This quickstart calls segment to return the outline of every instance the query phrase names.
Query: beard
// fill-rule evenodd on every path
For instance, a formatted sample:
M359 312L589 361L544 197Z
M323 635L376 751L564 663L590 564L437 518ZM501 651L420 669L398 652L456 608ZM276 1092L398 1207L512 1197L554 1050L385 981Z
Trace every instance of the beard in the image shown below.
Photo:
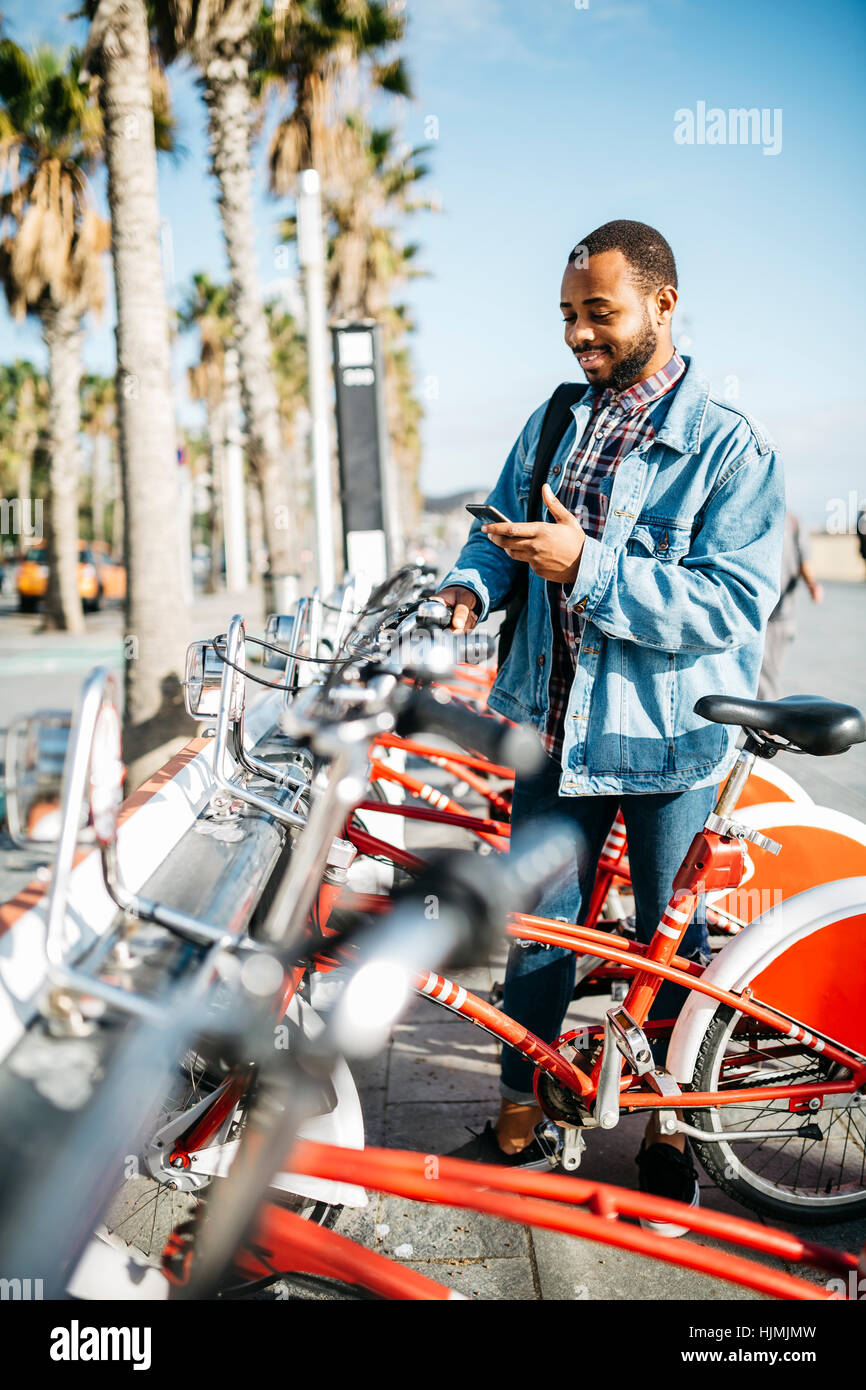
M624 355L613 364L609 378L604 384L607 388L617 391L622 390L641 378L641 373L656 351L658 342L648 313L645 309L643 324L639 332L625 347Z

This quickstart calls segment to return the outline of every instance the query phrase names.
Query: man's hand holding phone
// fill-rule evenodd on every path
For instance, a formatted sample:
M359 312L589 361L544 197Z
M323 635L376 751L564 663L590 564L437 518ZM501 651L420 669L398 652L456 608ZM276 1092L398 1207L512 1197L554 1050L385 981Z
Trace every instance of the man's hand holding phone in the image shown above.
M549 486L544 484L543 499L554 519L552 523L537 522L517 523L508 521L482 525L482 530L490 541L506 551L513 559L525 561L534 572L544 579L563 584L572 584L576 578L586 535L576 517L561 504Z
M477 597L474 591L463 586L451 586L439 592L436 596L452 608L451 629L456 632L470 632L476 625L479 618L476 609Z

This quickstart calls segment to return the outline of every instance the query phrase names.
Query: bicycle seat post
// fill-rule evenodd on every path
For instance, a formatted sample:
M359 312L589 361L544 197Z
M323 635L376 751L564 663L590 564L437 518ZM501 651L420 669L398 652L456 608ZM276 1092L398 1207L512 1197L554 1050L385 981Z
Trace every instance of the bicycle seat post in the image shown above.
M720 793L714 808L714 813L719 816L727 816L732 813L748 780L756 759L756 753L747 744L740 749L735 763Z

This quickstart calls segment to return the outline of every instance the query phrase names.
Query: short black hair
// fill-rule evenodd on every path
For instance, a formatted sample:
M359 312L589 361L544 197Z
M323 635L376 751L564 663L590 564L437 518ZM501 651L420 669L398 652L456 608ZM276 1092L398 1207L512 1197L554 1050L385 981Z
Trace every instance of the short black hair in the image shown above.
M675 258L670 245L657 230L640 222L628 220L616 220L607 223L593 231L573 248L568 259L570 264L608 250L620 250L630 265L636 285L647 296L666 285L678 286Z

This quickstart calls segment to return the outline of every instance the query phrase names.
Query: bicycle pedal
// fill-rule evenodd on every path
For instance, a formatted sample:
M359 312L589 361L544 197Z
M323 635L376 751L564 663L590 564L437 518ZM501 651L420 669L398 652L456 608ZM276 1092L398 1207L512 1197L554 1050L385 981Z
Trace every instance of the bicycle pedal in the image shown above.
M490 990L488 998L488 1002L493 1008L502 1009L504 997L504 983L501 981L494 981Z
M552 1120L547 1117L535 1125L533 1133L538 1145L552 1169L558 1166L563 1152L563 1129Z

